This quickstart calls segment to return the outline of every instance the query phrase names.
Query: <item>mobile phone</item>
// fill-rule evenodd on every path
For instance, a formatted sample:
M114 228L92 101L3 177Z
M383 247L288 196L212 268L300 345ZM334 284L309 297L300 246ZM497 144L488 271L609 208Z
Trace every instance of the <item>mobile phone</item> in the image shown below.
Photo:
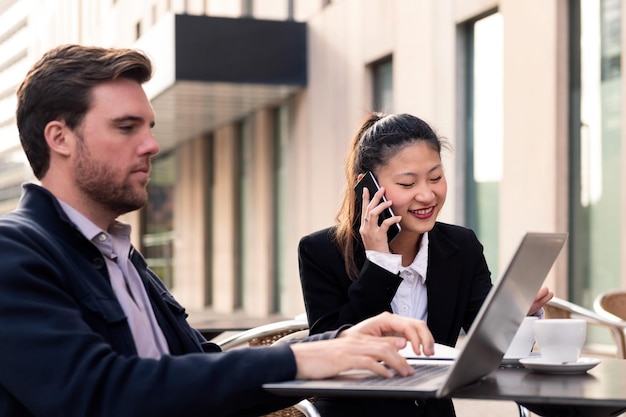
M360 212L362 207L362 198L363 188L367 187L369 191L370 200L376 192L380 189L380 187L372 172L368 171L355 186L356 199L358 211ZM389 243L400 233L401 229L400 224L396 223L389 227L387 234ZM393 210L389 207L384 210L378 217L378 225L380 226L384 220L394 216ZM383 194L382 201L388 201Z

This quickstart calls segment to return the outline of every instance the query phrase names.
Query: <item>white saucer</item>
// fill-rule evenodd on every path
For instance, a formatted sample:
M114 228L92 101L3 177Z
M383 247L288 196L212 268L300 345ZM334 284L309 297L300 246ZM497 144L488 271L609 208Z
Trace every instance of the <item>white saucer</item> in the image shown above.
M564 374L568 374L583 373L599 364L602 360L595 358L589 358L583 357L579 358L577 362L559 363L551 362L539 357L533 357L531 358L523 358L518 361L525 367L534 371L543 373Z

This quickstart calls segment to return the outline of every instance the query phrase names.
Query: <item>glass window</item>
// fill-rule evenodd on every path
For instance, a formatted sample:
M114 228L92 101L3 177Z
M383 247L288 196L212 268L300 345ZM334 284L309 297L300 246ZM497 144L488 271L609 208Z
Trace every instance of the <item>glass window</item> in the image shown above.
M20 145L17 145L0 152L0 214L4 214L15 209L19 202L22 192L22 182L29 181L34 177L25 154Z
M249 219L253 218L249 211L252 210L252 203L249 197L251 195L250 174L248 167L251 167L252 149L251 125L248 119L243 119L237 126L238 154L238 202L237 206L238 212L238 218L236 236L238 236L235 253L237 254L237 272L234 282L235 289L234 293L235 297L233 304L235 308L242 308L244 300L244 292L245 278L248 272L246 267L249 254L247 245L249 229L248 225Z
M207 178L207 182L206 193L204 203L205 217L207 224L206 230L204 232L206 247L205 260L206 258L205 279L205 304L209 306L213 305L214 300L213 271L212 265L214 264L213 259L214 230L213 226L215 198L215 176L214 172L215 168L215 143L213 134L209 132L206 136L207 145L206 148L206 170L204 171Z
M241 7L242 11L241 13L242 17L253 17L254 11L254 7L253 0L241 0Z
M499 276L498 251L499 193L502 175L503 115L502 93L503 61L503 19L499 12L469 23L467 38L467 114L465 167L466 165L466 192L465 213L466 225L474 230L485 248L485 254L490 270L494 276Z
M153 160L150 182L148 186L148 201L144 210L143 219L144 224L142 242L142 251L149 265L170 289L173 284L174 265L173 258L173 221L175 174L175 159L173 154L166 154Z
M570 267L570 300L590 308L596 295L605 290L620 287L622 266L621 257L621 180L623 176L621 168L622 103L621 56L621 0L586 0L571 3L570 18L570 150ZM591 339L596 342L611 341L606 332L594 333L596 329L591 329Z
M277 313L281 311L282 302L281 298L287 294L283 291L286 280L290 278L286 270L285 261L284 257L291 252L287 246L287 236L288 232L287 217L288 204L287 189L287 182L288 178L287 167L289 112L288 104L284 104L276 109L274 113L274 197L273 203L275 208L272 221L274 226L273 234L274 238L273 264L274 266L273 283L274 287L273 300L273 313Z
M390 113L393 112L393 67L391 58L387 58L372 65L373 87L373 110L378 111Z

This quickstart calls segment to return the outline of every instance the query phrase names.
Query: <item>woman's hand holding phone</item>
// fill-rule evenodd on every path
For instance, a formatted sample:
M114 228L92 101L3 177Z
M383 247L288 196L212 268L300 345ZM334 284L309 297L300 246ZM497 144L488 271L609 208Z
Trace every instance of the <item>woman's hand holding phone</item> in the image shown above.
M389 244L391 239L395 238L400 230L399 222L402 216L395 216L391 210L392 202L384 199L384 188L380 188L373 196L370 201L370 192L368 187L363 187L361 199L361 224L359 231L361 236L366 250L374 250L379 252L388 253L390 252Z
M392 206L390 201L384 201L379 205L384 189L379 189L370 200L369 189L365 186L362 191L361 224L359 230L364 245L366 250L373 250L385 253L390 252L387 234L385 228L384 221L378 226L378 220L380 214L384 208Z

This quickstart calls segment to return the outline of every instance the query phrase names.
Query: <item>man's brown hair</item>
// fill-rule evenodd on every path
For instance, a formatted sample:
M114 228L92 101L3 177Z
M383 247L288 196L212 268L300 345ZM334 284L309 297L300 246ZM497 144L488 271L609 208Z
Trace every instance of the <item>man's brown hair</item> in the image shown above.
M128 78L143 84L152 77L152 64L146 54L138 50L110 48L76 45L63 45L48 51L29 71L17 92L18 101L16 115L20 141L36 177L40 179L47 173L50 161L50 153L44 135L45 125L54 120L62 120L70 129L74 129L81 124L91 104L93 87L100 83L121 78Z

